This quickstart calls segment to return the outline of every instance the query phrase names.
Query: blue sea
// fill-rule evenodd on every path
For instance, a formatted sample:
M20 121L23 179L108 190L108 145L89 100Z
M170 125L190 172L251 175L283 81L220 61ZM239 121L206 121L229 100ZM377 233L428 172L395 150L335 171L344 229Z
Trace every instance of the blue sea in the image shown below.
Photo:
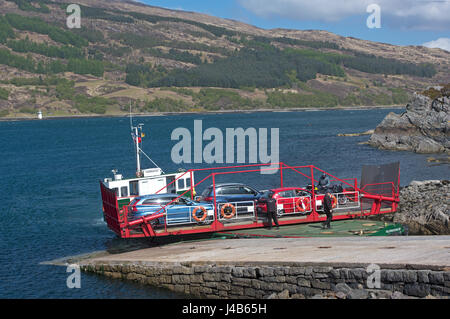
M112 177L111 169L117 169L126 178L134 175L135 161L128 117L88 118L0 122L0 188L1 192L0 247L0 298L180 298L184 296L162 289L158 289L120 280L115 280L85 273L81 273L81 288L69 289L66 284L68 274L65 267L41 264L43 262L63 257L119 247L123 244L106 226L102 217L99 181L106 177ZM171 159L171 149L178 142L171 140L171 134L174 129L181 127L187 128L193 135L194 120L203 120L203 130L215 126L225 132L225 128L268 128L269 134L271 128L279 128L279 160L289 165L314 165L342 178L361 177L361 165L400 162L402 186L413 180L448 178L448 166L430 165L427 161L427 155L379 150L359 143L367 140L369 136L347 137L338 137L337 133L355 133L372 129L391 111L401 113L402 109L375 109L371 110L341 110L294 112L235 113L227 114L195 114L147 117L134 117L134 124L144 123L145 136L142 149L166 172L173 172L180 168L201 168L209 165L195 163L175 164ZM259 174L244 173L223 176L223 181L230 180L247 183L259 188L278 186L279 178L276 174L263 177ZM285 173L285 186L302 185L307 182L298 175ZM143 167L152 167L151 163L143 160Z

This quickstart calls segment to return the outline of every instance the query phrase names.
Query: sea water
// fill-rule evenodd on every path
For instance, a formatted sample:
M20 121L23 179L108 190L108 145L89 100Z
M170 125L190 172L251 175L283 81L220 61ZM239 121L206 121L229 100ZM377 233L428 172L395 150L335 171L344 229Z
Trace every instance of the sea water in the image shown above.
M135 164L134 150L130 133L130 119L126 116L111 118L87 118L0 122L0 189L1 197L0 232L0 298L179 298L184 296L166 290L85 273L81 273L81 288L68 288L66 267L47 265L41 263L63 257L119 247L123 244L106 226L102 217L99 181L106 177L112 177L111 169L117 169L125 178L134 176ZM215 166L196 163L174 164L171 158L171 149L177 142L170 139L173 129L181 127L193 130L194 120L202 120L204 129L211 127L220 128L224 133L226 128L279 128L279 159L289 165L314 165L341 178L360 177L362 165L400 162L401 174L401 185L406 185L412 180L448 178L448 166L431 165L427 161L427 155L381 150L360 143L368 140L368 136L338 137L338 133L357 133L372 129L391 111L401 113L402 109L375 109L371 110L333 110L314 112L280 112L209 114L194 114L146 117L134 117L133 124L143 123L146 136L143 140L143 150L166 172L175 172L181 167L188 169ZM279 175L261 178L259 173L225 175L223 181L243 182L258 188L278 187ZM285 186L303 186L307 181L299 176L285 174ZM152 167L151 163L142 159L142 167ZM198 182L202 176L195 176Z

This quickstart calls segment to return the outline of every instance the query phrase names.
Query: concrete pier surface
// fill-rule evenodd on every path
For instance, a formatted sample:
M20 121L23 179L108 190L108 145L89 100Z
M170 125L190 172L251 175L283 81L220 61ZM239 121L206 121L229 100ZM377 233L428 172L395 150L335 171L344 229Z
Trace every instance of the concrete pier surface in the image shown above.
M351 264L408 265L425 265L440 268L450 268L450 236L403 236L399 237L339 237L317 238L264 238L212 240L189 242L183 242L98 257L83 262L155 262L168 263L191 262L200 263L204 262L235 263L243 263L247 262L256 263L316 263L320 264L333 263Z
M385 298L448 298L450 294L450 236L430 236L360 237L277 238L264 238L216 239L174 243L115 254L103 254L82 258L77 261L83 271L91 272L114 278L137 281L141 283L165 288L185 294L190 297L213 298L293 298L297 299L323 297L350 299ZM378 282L376 287L369 282Z

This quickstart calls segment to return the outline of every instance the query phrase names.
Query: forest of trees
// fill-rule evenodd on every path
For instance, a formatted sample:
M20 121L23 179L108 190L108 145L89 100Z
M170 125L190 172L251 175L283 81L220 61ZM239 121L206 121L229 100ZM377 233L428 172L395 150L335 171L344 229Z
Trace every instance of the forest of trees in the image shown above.
M10 38L14 38L15 36L14 30L13 29L4 16L0 16L0 43L6 43L6 41Z
M160 39L153 37L144 36L132 33L125 32L123 33L116 33L111 35L111 39L117 40L126 45L136 49L144 49L153 47L161 45L165 45L163 39Z
M135 65L131 68L127 68L127 83L147 87L174 86L206 86L230 88L237 88L245 86L269 88L292 84L294 79L288 75L294 73L296 80L304 82L315 78L317 73L341 77L346 76L342 66L364 72L382 74L405 74L424 77L431 77L437 72L432 64L424 64L420 65L358 53L348 54L324 53L320 51L307 49L279 49L265 42L252 41L250 47L245 47L228 57L209 64L202 64L190 70L173 70L165 75L160 72L156 77L153 69L142 65Z
M139 83L139 85L154 87L161 86L206 86L230 88L238 88L243 86L262 87L266 88L282 86L292 82L287 73L294 69L298 80L305 81L315 78L317 72L324 74L340 76L344 74L342 69L336 65L325 61L321 61L308 57L283 51L277 48L271 46L262 48L256 50L252 48L244 48L227 58L219 60L211 64L202 64L195 68L187 71L183 70L176 70L169 72L165 77L147 77L145 74L145 67L141 67L140 72L132 74L127 71L127 83ZM145 84L139 79L146 79Z
M105 114L108 106L110 106L117 103L113 100L102 97L89 97L85 95L79 94L72 99L75 101L75 108L79 110L82 113L88 113Z
M166 76L168 71L164 67L160 66L153 67L148 64L144 65L134 64L128 64L126 68L126 77L125 82L131 85L147 87L150 87L153 81L157 81L162 78Z
M36 62L29 54L26 58L20 55L12 54L8 49L0 49L0 64L3 64L33 73L42 74L54 74L68 71L80 74L90 74L101 77L104 72L104 66L102 61L82 59L69 59L66 65L59 60L55 60L45 63L42 61Z
M6 44L11 49L16 52L28 53L31 52L43 55L49 57L54 57L66 59L73 58L83 58L84 54L83 50L75 47L66 45L60 46L53 46L46 43L38 43L31 41L27 38L22 40L8 40Z
M390 59L362 53L353 52L354 56L342 56L340 61L346 67L368 73L387 74L405 74L422 77L431 77L435 75L437 71L431 63L425 64L418 64L403 62L394 59Z
M80 8L82 13L84 17L94 19L100 19L123 23L133 23L135 20L131 18L123 15L122 14L118 15L114 15L109 13L103 9L102 8L90 7L82 5L80 5Z
M187 51L182 51L175 49L171 48L168 52L164 52L160 49L156 48L150 48L145 50L146 53L148 53L153 56L158 57L174 60L184 62L195 64L197 65L202 63L201 54L193 54Z
M3 88L0 88L0 99L5 100L7 100L9 96L9 91Z
M5 1L12 2L13 2L17 4L18 8L24 11L29 11L43 13L50 13L50 9L45 5L45 1L41 1L37 0L38 1L22 0L7 0ZM32 5L31 2L35 2L37 6Z
M36 17L27 17L11 13L5 14L5 18L9 25L19 30L30 31L42 34L48 35L50 39L56 42L64 44L68 44L72 45L76 47L83 47L88 45L88 41L80 36L70 31L65 30L56 26L52 25L41 19Z

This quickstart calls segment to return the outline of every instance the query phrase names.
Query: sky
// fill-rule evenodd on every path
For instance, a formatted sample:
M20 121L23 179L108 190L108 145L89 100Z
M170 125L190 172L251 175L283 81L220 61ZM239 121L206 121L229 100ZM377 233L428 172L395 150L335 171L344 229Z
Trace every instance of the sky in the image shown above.
M140 2L155 6L179 10L197 12L223 18L233 19L265 29L280 28L303 30L325 30L343 36L349 36L361 39L398 45L422 45L430 47L439 47L450 52L450 0L208 0L138 0Z

